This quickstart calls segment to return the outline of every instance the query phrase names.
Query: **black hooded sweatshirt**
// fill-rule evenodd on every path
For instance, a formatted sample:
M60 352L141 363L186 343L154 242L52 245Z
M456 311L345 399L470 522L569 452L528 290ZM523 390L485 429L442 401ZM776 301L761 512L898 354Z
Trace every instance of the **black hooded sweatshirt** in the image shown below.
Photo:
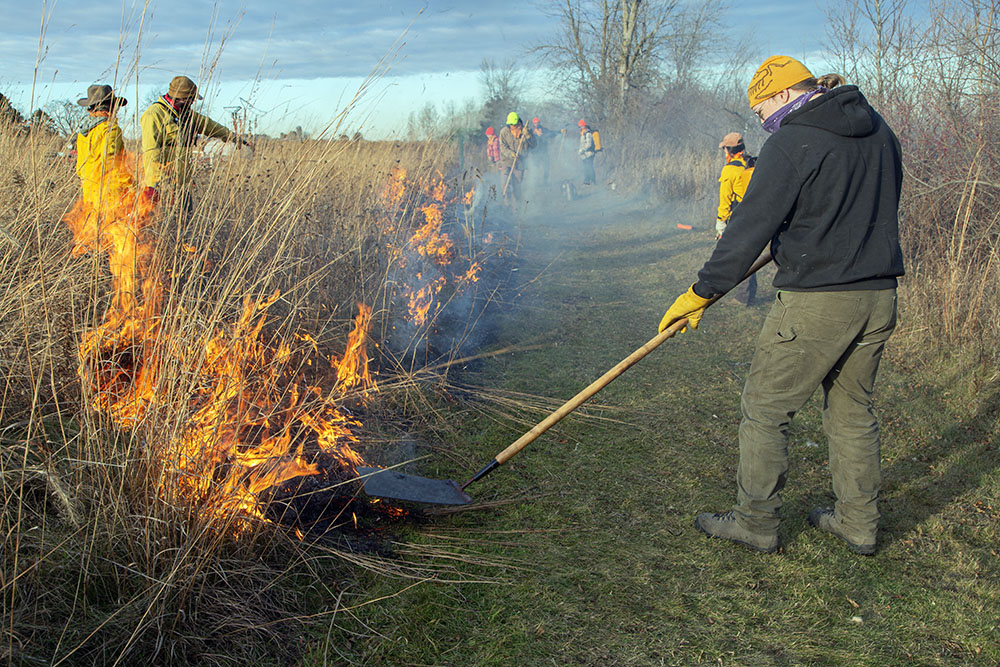
M747 191L711 257L700 271L693 291L706 299L735 287L768 243L778 269L773 282L775 288L793 291L829 291L886 289L895 287L904 270L898 235L897 213L902 179L901 150L897 137L855 86L843 86L814 98L782 120L780 127L763 145Z

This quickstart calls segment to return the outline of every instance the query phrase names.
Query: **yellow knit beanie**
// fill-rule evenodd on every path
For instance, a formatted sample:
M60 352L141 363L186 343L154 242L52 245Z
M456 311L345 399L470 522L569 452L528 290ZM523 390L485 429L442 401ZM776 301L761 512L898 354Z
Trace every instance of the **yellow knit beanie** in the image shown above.
M768 99L781 91L813 77L812 73L800 62L793 58L786 56L774 55L765 60L755 73L748 87L748 97L751 108Z

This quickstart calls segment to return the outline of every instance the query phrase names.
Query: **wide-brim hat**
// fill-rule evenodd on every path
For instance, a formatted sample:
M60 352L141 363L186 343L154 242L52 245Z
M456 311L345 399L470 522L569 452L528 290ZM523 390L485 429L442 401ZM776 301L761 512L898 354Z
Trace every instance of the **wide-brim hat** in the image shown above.
M77 104L86 108L92 108L107 103L117 106L123 106L127 104L126 99L115 96L112 87L106 84L104 85L92 85L88 87L86 98L78 99Z
M198 93L197 85L189 78L185 76L176 76L171 81L168 90L168 94L173 100L181 99L185 100L196 99L203 99Z

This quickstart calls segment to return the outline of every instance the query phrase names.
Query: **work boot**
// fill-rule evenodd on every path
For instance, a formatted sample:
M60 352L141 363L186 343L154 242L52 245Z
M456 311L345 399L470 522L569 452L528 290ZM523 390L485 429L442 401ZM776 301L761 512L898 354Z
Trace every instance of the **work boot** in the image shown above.
M698 515L695 521L695 527L711 537L727 539L750 547L761 552L772 553L778 550L778 538L776 532L770 535L755 533L740 526L732 510L720 513L703 513Z
M844 532L841 523L837 521L835 511L830 508L814 508L808 516L808 520L811 525L821 530L831 533L846 542L850 550L859 554L869 556L874 555L876 550L876 545L874 541L870 543L857 543L848 538Z

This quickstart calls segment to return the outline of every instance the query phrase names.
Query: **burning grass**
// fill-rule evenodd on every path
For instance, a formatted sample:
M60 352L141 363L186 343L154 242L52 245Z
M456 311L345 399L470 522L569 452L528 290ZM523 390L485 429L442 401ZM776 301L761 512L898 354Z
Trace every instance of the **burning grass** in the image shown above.
M1 260L11 285L0 297L0 369L4 382L2 446L4 559L0 580L9 632L2 651L14 660L93 662L99 655L127 662L140 655L181 662L201 659L221 647L250 661L265 654L268 636L286 634L306 621L279 621L315 608L315 595L337 599L343 593L309 578L332 561L399 571L373 555L360 560L346 551L385 549L389 538L365 538L402 515L402 510L357 494L358 436L401 410L414 383L405 379L428 360L445 369L473 328L453 335L444 317L475 321L490 304L476 283L484 267L496 267L504 235L467 234L484 223L465 214L469 185L442 176L452 157L444 145L355 142L262 142L253 161L237 159L200 173L194 183L194 213L187 217L169 203L156 211L142 208L129 181L133 160L114 165L125 184L106 207L74 203L78 187L71 165L18 137L0 136L0 152L9 168L0 188ZM440 576L450 555L406 565L407 576ZM345 531L352 536L330 551L322 540Z

